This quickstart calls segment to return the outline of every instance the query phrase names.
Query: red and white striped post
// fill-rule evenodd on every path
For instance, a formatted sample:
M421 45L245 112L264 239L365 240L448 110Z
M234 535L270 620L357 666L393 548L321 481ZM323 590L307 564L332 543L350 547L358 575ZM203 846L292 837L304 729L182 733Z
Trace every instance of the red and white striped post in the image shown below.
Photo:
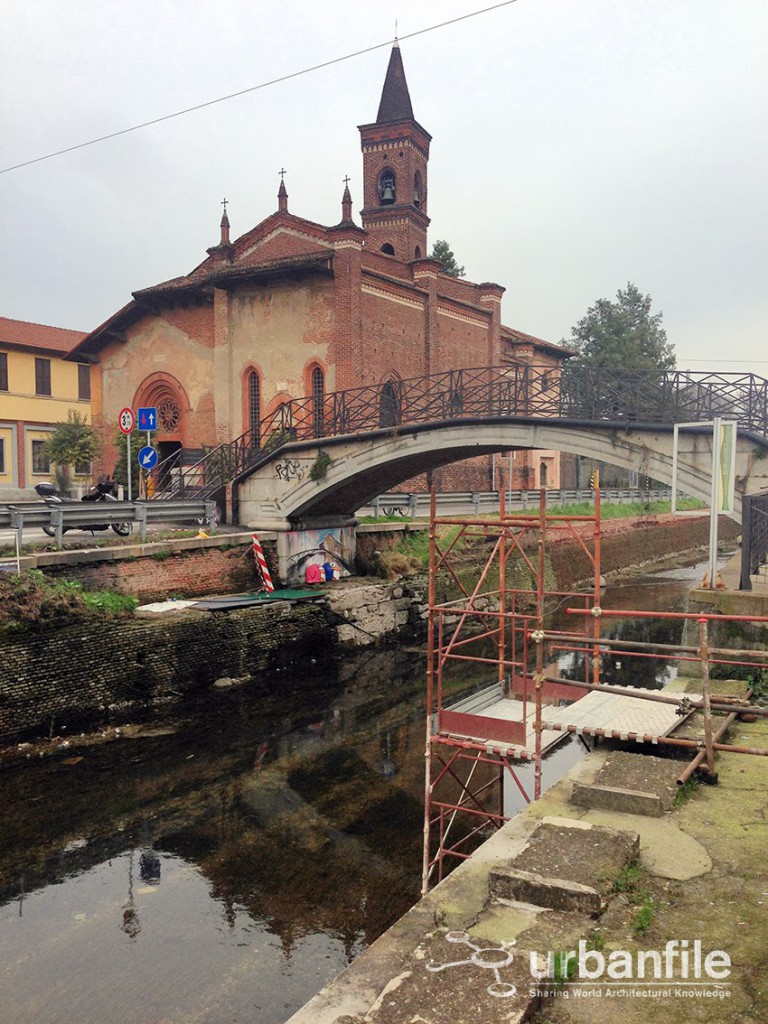
M269 571L262 547L257 535L255 532L252 536L252 543L254 559L262 581L263 589L270 593L274 592L275 588Z

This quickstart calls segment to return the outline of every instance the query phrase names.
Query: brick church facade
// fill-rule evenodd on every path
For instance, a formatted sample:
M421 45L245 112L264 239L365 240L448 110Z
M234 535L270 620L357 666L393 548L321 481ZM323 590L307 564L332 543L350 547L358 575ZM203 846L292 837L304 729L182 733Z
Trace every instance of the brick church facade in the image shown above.
M238 438L284 401L367 385L392 388L398 380L457 368L527 362L556 371L568 353L564 349L501 324L502 287L494 283L477 284L444 274L439 263L427 256L430 136L414 117L398 44L392 50L376 122L360 126L364 187L360 226L353 221L351 193L345 186L339 223L327 227L290 213L285 182L280 182L277 211L233 242L225 208L218 242L193 272L133 293L133 299L88 336L72 352L70 358L98 362L91 410L109 441L121 407L158 406L160 458L180 447L197 449ZM436 470L436 483L445 489L490 490L493 482L509 487L508 475L496 476L488 456ZM530 467L543 456L520 452L502 465L517 468L511 486L555 485L557 453L544 453L551 465L547 481L540 481ZM104 456L108 469L115 455L108 445ZM402 488L421 489L424 481L411 481Z

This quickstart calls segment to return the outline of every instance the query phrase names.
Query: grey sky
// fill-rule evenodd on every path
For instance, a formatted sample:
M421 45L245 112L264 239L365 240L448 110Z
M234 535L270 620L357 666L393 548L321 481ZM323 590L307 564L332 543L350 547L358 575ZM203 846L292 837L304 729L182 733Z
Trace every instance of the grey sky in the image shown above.
M766 61L768 5L760 0L521 0L508 6L401 42L415 116L433 137L429 174L430 241L446 238L473 281L494 280L506 287L503 322L557 343L598 297L611 297L630 280L652 296L683 368L768 372L765 338L768 268ZM338 222L344 175L349 174L355 212L363 205L358 125L374 121L388 58L385 48L159 125L0 176L0 202L4 235L0 268L0 315L90 331L130 299L131 291L190 271L217 241L222 197L227 196L234 238L277 209L278 170L285 166L290 211L325 224ZM400 36L484 7L482 0L419 0L398 8L364 1L210 0L5 0L0 48L0 164L4 167L392 39L397 16Z

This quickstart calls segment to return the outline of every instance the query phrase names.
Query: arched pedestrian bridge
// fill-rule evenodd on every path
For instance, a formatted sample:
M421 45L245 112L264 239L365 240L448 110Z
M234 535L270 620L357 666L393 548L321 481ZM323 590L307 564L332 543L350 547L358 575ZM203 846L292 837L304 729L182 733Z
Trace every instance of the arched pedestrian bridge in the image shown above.
M186 487L203 485L206 493L228 486L237 521L265 526L339 520L413 476L459 460L507 449L556 449L634 470L671 484L673 424L697 423L681 432L678 453L678 488L698 498L709 499L712 462L712 428L706 424L717 417L738 422L736 518L740 516L740 496L768 488L768 381L752 374L717 374L670 371L628 372L565 367L561 370L516 364L498 367L466 369L407 380L390 380L378 385L286 402L235 442L212 449L196 464L174 474Z

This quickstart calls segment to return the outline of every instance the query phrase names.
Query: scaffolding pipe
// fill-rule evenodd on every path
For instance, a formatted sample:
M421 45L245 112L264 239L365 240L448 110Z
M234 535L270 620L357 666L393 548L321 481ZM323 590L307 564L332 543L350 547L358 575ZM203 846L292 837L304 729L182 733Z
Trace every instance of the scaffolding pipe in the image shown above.
M617 610L597 607L587 610L576 608L567 608L566 613L576 615L594 615L599 618L648 618L693 620L698 621L703 618L709 621L730 621L768 623L768 616L731 615L711 613L659 612L627 609Z
M708 624L706 618L699 618L699 625L702 694L702 700L704 716L704 739L706 755L707 769L710 774L714 772L714 759L711 710L710 703L710 671L708 647Z
M701 765L704 760L707 752L701 749L681 773L676 780L678 786L682 786L693 774ZM721 739L739 715L739 711L732 711L722 722L714 733L713 740L716 744Z
M666 644L643 641L623 640L616 638L605 638L604 642L610 644L611 647L620 647L663 652L668 651L674 654L677 661L677 652L697 654L699 649L697 646ZM709 655L731 655L737 657L766 657L767 652L763 650L709 647ZM588 644L592 641L583 634L566 632L553 632L545 631L544 640L560 640L578 642Z
M638 739L649 743L699 749L704 754L703 740L653 736L648 734L628 733L621 733L600 728L579 727L572 724L564 725L560 723L546 723L545 728L553 731L574 734L625 741L629 739ZM712 750L768 757L768 749L744 747L714 742Z

